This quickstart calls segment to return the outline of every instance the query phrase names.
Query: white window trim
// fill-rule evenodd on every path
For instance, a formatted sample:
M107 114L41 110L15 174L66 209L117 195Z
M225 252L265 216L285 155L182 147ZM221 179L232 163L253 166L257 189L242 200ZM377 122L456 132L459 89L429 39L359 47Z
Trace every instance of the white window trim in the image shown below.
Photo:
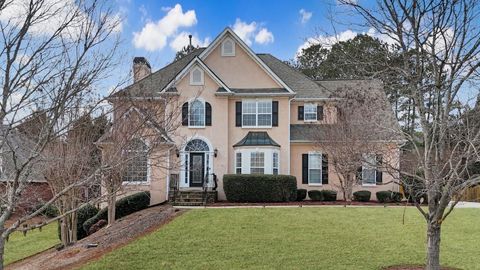
M206 104L205 100L198 98L191 100L188 103L188 128L193 129L204 129L206 126ZM203 105L204 111L204 118L203 125L195 125L195 126L190 124L190 120L191 104L196 101L200 101Z
M242 102L242 128L251 129L259 129L272 128L273 114L273 105L270 106L272 106L270 116L270 125L259 126L258 123L259 114L258 111L258 103L261 102L268 102L272 105L272 99L243 99ZM253 113L244 113L243 110L243 103L246 102L255 102L255 111L254 115L256 116L256 125L254 126L249 126L243 125L244 114L253 115ZM260 113L264 115L267 113Z
M373 155L375 157L374 176L375 183L365 183L364 181L364 177L363 172L364 170L367 166L362 165L362 186L365 187L375 187L377 186L376 182L377 174L377 167L376 169L377 163L377 155L375 154L365 154L364 157L365 159L367 155Z
M124 186L141 185L150 185L151 177L151 164L150 155L148 155L148 150L147 153L147 180L145 181L122 181L122 185ZM148 141L141 139L146 145L148 149L150 146L150 144L148 142ZM122 178L123 180L123 175Z
M323 173L322 168L323 156L321 152L308 152L308 185L311 186L323 186ZM320 155L320 183L311 183L310 180L311 179L310 174L310 155Z
M196 66L192 68L190 72L190 85L204 85L204 73L203 69L198 66ZM197 70L199 70L201 75L201 79L200 82L195 82L193 79L193 72Z
M230 38L226 38L222 41L221 46L221 56L224 56L231 57L235 56L235 42ZM224 49L224 44L228 41L230 41L232 44L232 52L230 53L225 52Z
M243 164L243 155L242 151L237 151L235 152L235 156L234 173L238 175L237 170L240 169L240 174L244 173L243 172L242 168ZM240 154L240 160L238 160L238 154ZM238 167L238 161L240 161L240 167Z
M317 108L318 104L316 103L305 103L304 106L304 122L317 122L318 116L318 106ZM306 107L308 106L314 106L315 110L315 119L308 119L307 121L306 116Z

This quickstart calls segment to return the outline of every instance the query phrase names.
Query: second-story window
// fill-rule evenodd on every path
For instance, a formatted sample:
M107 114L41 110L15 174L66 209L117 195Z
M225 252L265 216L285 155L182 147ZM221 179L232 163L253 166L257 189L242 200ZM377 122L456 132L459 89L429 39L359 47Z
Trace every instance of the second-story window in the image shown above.
M205 106L203 102L199 100L195 100L190 103L189 114L189 126L196 127L201 127L205 126Z
M306 103L304 106L304 121L316 121L317 119L317 105L312 103Z
M272 127L272 100L243 100L242 103L242 127Z

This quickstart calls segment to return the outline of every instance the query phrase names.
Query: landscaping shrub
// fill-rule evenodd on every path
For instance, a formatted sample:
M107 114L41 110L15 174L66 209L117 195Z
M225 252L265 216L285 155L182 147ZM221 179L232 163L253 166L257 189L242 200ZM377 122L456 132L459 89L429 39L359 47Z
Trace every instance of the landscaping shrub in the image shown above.
M86 237L87 235L86 231L84 231L83 226L84 222L93 217L99 212L97 208L95 206L88 204L77 210L77 240L79 240ZM58 234L60 240L61 238L61 233L60 222L58 228Z
M353 199L356 201L365 202L369 202L371 197L371 192L366 190L362 190L364 191L358 191L353 193Z
M57 208L55 205L51 204L50 204L41 212L41 216L42 215L49 218L53 218L57 216L58 216L59 213ZM44 206L44 204L40 204L36 206L34 210L35 211L39 209Z
M150 192L140 192L122 198L118 200L115 205L115 218L118 219L133 213L147 208L150 204ZM91 226L97 223L100 219L108 220L108 208L103 208L94 216L85 221L81 227L83 227L84 232L89 232Z
M297 189L297 196L296 201L301 201L305 200L305 199L307 195L307 190L305 189Z
M224 189L227 200L233 202L276 202L295 201L297 196L296 178L294 176L286 175L257 175L235 174L231 174L223 176Z
M402 185L404 189L405 196L411 204L412 203L414 202L421 203L423 198L423 203L427 203L428 199L426 192L426 188L424 183L421 181L412 177L406 176L404 176Z
M388 191L380 191L376 193L377 200L382 203L399 202L400 202L402 198L402 194L400 192Z
M308 190L308 195L311 200L314 201L322 201L324 200L323 195L324 194L320 191L318 190L310 190L309 192Z
M323 200L326 201L336 201L337 199L337 192L333 190L322 190Z

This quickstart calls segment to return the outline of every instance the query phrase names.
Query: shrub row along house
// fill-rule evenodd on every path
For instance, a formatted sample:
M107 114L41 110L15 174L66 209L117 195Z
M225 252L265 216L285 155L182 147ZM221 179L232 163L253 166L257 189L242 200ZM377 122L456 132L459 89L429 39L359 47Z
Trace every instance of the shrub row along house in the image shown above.
M150 191L152 204L162 202L173 196L172 192L214 190L219 200L224 200L223 176L227 174L282 174L296 176L298 188L336 190L339 185L339 177L329 162L333 160L330 154L321 147L329 142L327 130L334 129L343 114L338 105L345 93L376 93L376 98L362 101L364 107L381 108L373 110L376 116L367 120L384 126L385 130L398 130L398 124L393 120L393 114L379 81L313 81L270 54L255 54L230 28L226 28L207 48L192 48L189 54L153 73L147 59L136 57L133 64L134 83L109 98L115 109L114 123L123 123L125 132L132 132L136 125L131 123L144 123L145 128L133 135L128 152L138 154L124 166L123 187L126 193L144 190ZM392 168L398 167L400 138L372 131L375 142L382 150L383 161L374 153L364 153L371 156L372 163L360 165L360 177L353 191L367 189L374 193L383 190L399 190L394 181L394 172L387 173L374 164L382 162ZM117 145L112 130L97 142L104 150Z

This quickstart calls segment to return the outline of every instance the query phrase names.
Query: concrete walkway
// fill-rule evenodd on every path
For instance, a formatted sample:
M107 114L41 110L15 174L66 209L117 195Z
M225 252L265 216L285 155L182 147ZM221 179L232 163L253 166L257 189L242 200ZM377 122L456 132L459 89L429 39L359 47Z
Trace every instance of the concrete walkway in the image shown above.
M456 206L456 208L480 208L480 203L478 202L459 202Z

